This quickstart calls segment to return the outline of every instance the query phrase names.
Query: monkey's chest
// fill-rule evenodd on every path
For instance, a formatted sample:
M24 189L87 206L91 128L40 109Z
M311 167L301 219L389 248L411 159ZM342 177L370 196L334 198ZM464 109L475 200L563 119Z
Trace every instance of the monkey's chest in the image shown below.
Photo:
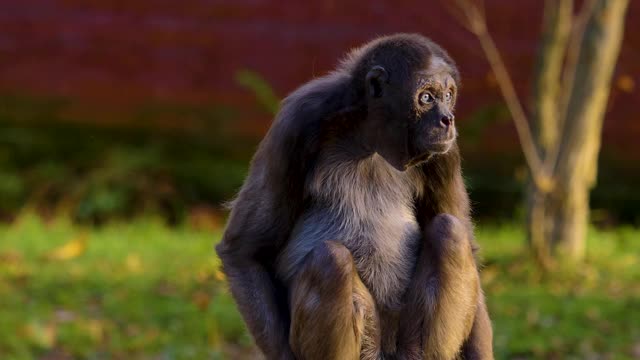
M372 211L371 216L361 216L356 219L352 218L346 223L344 215L334 209L320 208L312 209L305 213L294 229L292 236L280 259L279 274L285 281L292 278L302 264L306 255L312 251L314 247L324 241L330 240L342 243L351 251L358 274L380 308L392 310L399 308L404 294L409 284L412 271L415 265L420 234L419 228L411 208L406 205L396 207L388 207L384 213Z
M334 152L320 157L316 172L310 178L307 189L311 206L302 215L295 226L288 244L281 255L279 271L284 280L290 279L301 266L305 257L321 242L329 240L341 242L351 251L358 274L380 308L394 309L399 308L415 264L420 233L413 207L413 202L421 186L421 174L413 170L402 172L396 170L377 154L365 159L335 161L345 154Z
M417 255L417 249L420 237L419 227L413 216L402 216L402 214L387 214L387 218L374 221L364 225L362 233L355 236L346 235L343 239L345 245L352 253L358 274L371 293L379 307L394 310L400 308L402 299L411 279L411 274L415 264Z

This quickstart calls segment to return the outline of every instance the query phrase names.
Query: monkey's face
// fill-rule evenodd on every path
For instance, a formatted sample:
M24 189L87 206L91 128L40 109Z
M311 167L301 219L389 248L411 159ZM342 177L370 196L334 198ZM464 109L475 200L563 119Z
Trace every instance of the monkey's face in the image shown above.
M456 141L457 133L455 125L453 112L457 94L457 88L451 67L440 58L432 58L427 68L416 72L415 77L415 89L413 93L413 100L414 118L409 123L409 137L408 141L410 162L409 166L418 164L426 160L430 155L447 153Z
M454 76L456 70L441 58L433 56L428 58L427 65L416 69L406 68L392 72L381 66L374 66L367 75L368 91L369 96L368 103L367 136L374 144L375 150L393 166L401 171L424 162L432 155L447 153L455 143L457 132L455 128L453 111L457 94L457 88Z

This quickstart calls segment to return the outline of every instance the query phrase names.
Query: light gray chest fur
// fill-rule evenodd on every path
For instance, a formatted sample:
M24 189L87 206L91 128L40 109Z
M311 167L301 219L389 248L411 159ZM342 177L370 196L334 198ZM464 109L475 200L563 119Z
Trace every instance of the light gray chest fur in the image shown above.
M313 202L313 206L304 213L294 228L291 237L278 262L278 274L286 282L290 281L301 265L304 258L320 241L333 240L343 243L352 253L358 273L379 306L393 309L401 306L401 298L407 287L415 260L420 231L414 214L413 200L418 194L422 180L416 170L398 172L377 154L363 160L346 161L329 155L321 158L318 169L324 169L313 174L307 187Z

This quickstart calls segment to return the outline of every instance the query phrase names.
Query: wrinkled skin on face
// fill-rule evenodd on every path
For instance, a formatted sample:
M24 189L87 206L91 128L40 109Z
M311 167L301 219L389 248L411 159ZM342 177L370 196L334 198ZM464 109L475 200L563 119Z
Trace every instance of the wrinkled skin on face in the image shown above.
M415 117L409 127L409 152L411 159L409 166L419 164L433 154L442 154L448 152L455 142L457 134L455 126L453 113L457 92L457 88L449 65L439 58L433 58L428 69L416 72L415 76L414 105Z
M372 67L367 76L370 126L376 129L372 138L377 152L395 168L402 171L425 162L433 155L447 153L455 143L457 132L455 128L453 112L457 96L456 71L447 61L436 55L427 54L423 65L410 67L392 72L381 66Z

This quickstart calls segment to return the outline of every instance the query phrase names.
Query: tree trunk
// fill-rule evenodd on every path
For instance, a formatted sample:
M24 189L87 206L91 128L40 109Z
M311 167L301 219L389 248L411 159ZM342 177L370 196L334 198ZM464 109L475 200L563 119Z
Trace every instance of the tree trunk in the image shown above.
M539 50L533 91L532 122L537 143L538 151L544 158L557 144L560 130L559 125L559 101L562 89L558 80L562 76L563 62L571 28L573 5L573 0L545 0L543 31ZM549 232L551 225L545 217L546 194L536 188L536 184L532 180L528 187L528 237L529 243L538 261L546 266L550 263L549 247L545 240L551 237Z
M611 82L623 35L624 21L628 0L596 0L582 39L572 89L562 89L569 92L568 108L564 119L558 119L557 124L562 124L561 138L549 136L554 125L542 118L550 115L545 111L540 111L536 124L540 130L538 139L540 148L544 153L554 141L559 141L557 164L553 172L555 187L549 195L532 186L529 195L529 232L531 244L544 265L560 261L572 263L579 262L584 256L589 214L589 193L595 184L597 172L597 158L599 153L602 124ZM535 105L538 109L543 104L539 99ZM546 58L553 57L547 49ZM541 58L545 57L543 45ZM556 77L556 82L560 82L560 77ZM536 92L539 97L544 95Z

